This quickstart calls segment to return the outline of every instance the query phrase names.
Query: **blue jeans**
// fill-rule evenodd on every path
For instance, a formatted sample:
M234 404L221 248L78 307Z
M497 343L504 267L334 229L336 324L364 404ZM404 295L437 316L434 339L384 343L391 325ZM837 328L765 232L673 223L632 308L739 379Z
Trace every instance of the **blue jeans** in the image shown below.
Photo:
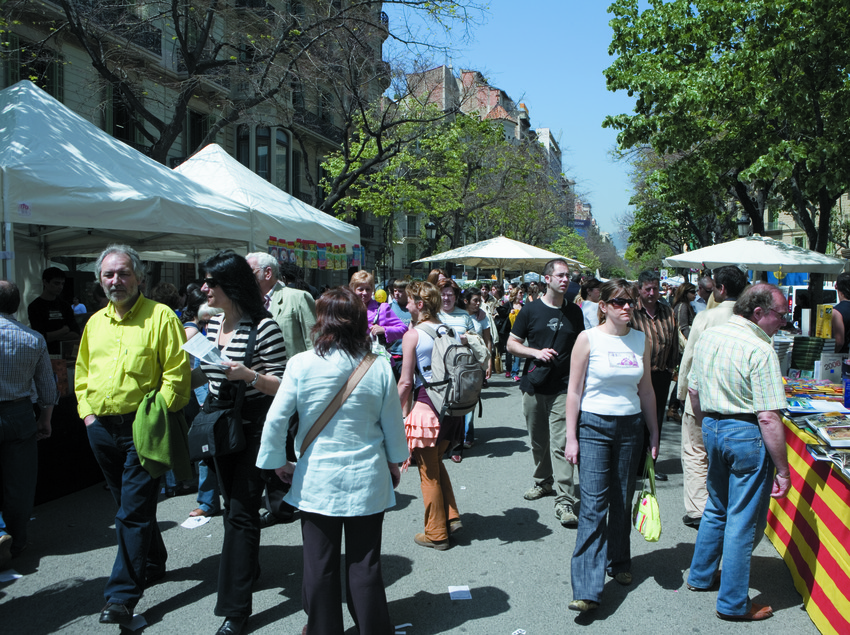
M23 550L26 545L27 535L26 531L33 505L36 489L38 466L38 455L36 435L37 429L33 405L27 398L19 400L0 403L0 471L2 471L3 493L3 516L6 525L2 533L9 533L13 539L11 550L13 555Z
M636 466L640 458L644 427L641 415L611 416L581 412L579 423L579 483L581 500L575 548L571 563L571 581L574 599L600 601L607 571L611 575L630 571L631 502L634 494Z
M105 587L104 596L108 603L134 606L143 595L146 573L154 574L165 569L167 553L156 519L156 510L160 479L154 478L142 467L133 442L132 427L135 414L122 417L105 417L96 419L87 429L90 445L118 507L115 522L118 545L118 551L111 575Z
M721 582L716 607L718 612L728 615L743 615L750 609L750 601L748 595L752 551L764 533L771 490L774 466L767 451L758 425L733 419L717 420L705 416L702 426L703 436L709 463L707 479L708 499L701 521L688 581L691 586L706 589L710 587L723 558Z
M207 513L215 514L219 513L221 509L220 500L220 495L217 475L208 468L206 461L199 461L198 466L199 482L197 500L198 506Z

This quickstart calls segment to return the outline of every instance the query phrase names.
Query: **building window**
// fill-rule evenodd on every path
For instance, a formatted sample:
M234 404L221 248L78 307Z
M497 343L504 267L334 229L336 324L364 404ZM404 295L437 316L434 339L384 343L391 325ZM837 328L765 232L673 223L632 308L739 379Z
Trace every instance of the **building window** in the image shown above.
M261 126L256 128L255 135L255 144L256 162L254 171L259 176L267 180L271 180L270 144L271 140L270 128Z
M16 34L8 34L6 66L6 72L7 86L11 86L21 80L28 79L59 101L64 101L64 64L62 56L50 50L18 38Z
M284 130L278 128L276 134L275 157L275 185L286 192L290 192L289 177L289 134Z
M292 189L290 193L294 196L300 198L301 172L301 153L297 151L292 151Z
M407 251L407 261L408 265L413 262L417 260L417 256L416 249L417 247L415 243L409 243L406 245Z
M108 130L112 136L129 144L134 143L136 139L135 128L135 123L128 108L118 92L109 84L108 92L111 96L110 100L112 116L112 120L111 125Z
M796 236L798 237L794 237L794 245L798 247L805 248L805 237L803 236Z
M251 165L250 140L250 129L248 125L243 124L238 126L237 134L236 157L241 164L250 169Z
M406 227L405 236L414 237L419 235L419 220L417 215L406 215Z
M186 139L186 155L190 156L199 149L201 143L209 132L210 124L208 115L189 110L187 116Z

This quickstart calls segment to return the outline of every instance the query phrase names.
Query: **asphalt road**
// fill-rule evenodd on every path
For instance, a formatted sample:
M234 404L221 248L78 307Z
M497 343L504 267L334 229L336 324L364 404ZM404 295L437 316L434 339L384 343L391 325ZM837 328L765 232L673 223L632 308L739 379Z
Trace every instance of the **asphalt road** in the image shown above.
M679 457L680 427L672 422L665 423L658 469L670 475L670 481L658 485L664 531L658 543L646 543L636 531L632 531L633 585L624 588L609 578L600 609L584 616L570 611L570 562L576 530L562 528L554 516L552 497L529 503L521 497L531 483L532 467L517 384L497 377L485 393L483 420L476 425L477 442L460 464L447 463L465 528L449 551L439 552L414 545L413 534L422 530L423 510L416 468L404 474L397 493L397 506L386 514L383 537L383 569L392 619L406 635L433 635L441 633L549 635L580 627L590 633L654 632L725 633L730 632L818 633L803 608L787 567L765 537L753 556L750 597L773 606L776 616L762 623L730 624L715 617L716 593L690 593L685 584L697 532L683 526L682 479ZM30 525L30 549L12 563L23 578L0 584L0 634L28 634L117 632L119 627L98 624L98 615L104 603L102 592L115 555L114 504L108 492L99 485L37 507ZM169 552L168 577L147 591L137 609L147 620L146 634L214 634L222 620L213 615L218 565L223 530L220 516L193 530L179 527L195 504L193 495L160 500L158 517ZM299 634L307 619L301 608L301 561L300 530L298 522L263 530L261 553L262 572L253 595L254 613L249 622L249 633ZM450 600L448 587L467 585L472 599ZM356 634L346 610L348 635Z

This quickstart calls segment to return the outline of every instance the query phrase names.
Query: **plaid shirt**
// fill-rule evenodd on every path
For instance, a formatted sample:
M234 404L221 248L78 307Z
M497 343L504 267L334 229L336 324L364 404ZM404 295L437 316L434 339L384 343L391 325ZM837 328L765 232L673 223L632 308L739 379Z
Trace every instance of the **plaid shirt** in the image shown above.
M645 333L647 345L650 349L651 371L674 371L679 361L678 338L676 321L673 309L667 305L659 301L656 305L655 317L650 317L641 303L633 313L631 323L633 328Z
M40 406L44 407L56 404L59 396L44 337L6 314L0 314L0 401L12 401L33 395L33 386Z
M770 337L756 324L742 316L733 315L728 323L708 329L702 335L696 345L691 370L688 378L689 386L699 392L701 409L706 412L715 412L723 414L753 413L784 409L787 405L778 358L772 346Z

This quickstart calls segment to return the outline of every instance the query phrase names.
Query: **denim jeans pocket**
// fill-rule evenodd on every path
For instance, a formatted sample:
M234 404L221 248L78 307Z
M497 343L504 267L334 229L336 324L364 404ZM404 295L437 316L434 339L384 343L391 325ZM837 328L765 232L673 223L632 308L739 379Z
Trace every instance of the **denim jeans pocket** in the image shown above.
M753 473L761 469L764 459L764 443L758 426L749 426L745 428L736 428L732 430L728 430L724 440L724 452L729 462L730 470L736 474L744 474Z

